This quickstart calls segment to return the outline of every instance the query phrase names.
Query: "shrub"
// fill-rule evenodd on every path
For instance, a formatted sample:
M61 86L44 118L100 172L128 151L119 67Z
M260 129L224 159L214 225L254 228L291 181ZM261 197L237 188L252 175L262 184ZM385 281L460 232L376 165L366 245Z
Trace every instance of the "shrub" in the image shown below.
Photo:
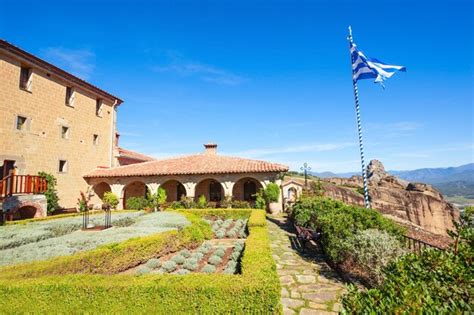
M186 269L179 269L176 273L176 274L181 275L185 275L190 273L190 271Z
M167 195L166 190L161 187L160 186L155 194L150 194L152 193L148 192L147 193L148 206L152 207L154 210L158 210L161 206L165 204L167 199Z
M190 258L193 258L197 260L198 261L199 261L205 256L202 253L198 252L194 253L193 253Z
M266 203L265 199L263 195L263 190L260 190L260 191L256 193L255 198L256 198L255 203L255 208L258 209L265 209L266 205Z
M231 230L230 228L230 230L226 232L226 236L230 238L234 238L236 236L237 232L233 227Z
M264 197L267 203L269 203L278 202L280 194L280 187L275 183L269 183L264 191Z
M218 239L221 239L225 237L225 230L221 229L219 230L218 230L215 234Z
M162 269L166 272L170 272L174 271L177 267L177 266L176 262L172 260L169 260L162 264Z
M215 255L222 258L223 256L224 258L226 251L225 253L225 249L221 248L219 248L214 252L214 256Z
M196 204L192 197L188 197L182 196L180 202L182 205L184 209L191 209L196 208Z
M119 204L119 200L117 196L113 193L108 191L104 193L102 200L105 205L111 209L116 209L117 205Z
M218 265L222 262L222 258L220 256L214 255L215 256L211 256L208 260L209 263L213 265Z
M376 285L382 283L383 277L382 269L388 265L392 261L404 254L405 252L400 242L393 236L384 231L373 229L365 230L359 231L347 240L344 242L342 250L346 258L360 266L366 274L365 280L371 285Z
M161 267L161 261L159 259L153 258L151 259L145 264L148 268L152 269L156 269L160 267Z
M231 206L232 208L241 209L246 209L251 208L250 203L247 201L239 200L235 200L231 202Z
M127 209L134 210L143 210L147 207L149 206L149 202L146 198L142 197L131 197L126 200L126 205Z
M173 261L178 264L183 264L185 260L185 258L181 255L179 254L174 256L170 259Z
M151 270L151 269L145 266L141 266L139 267L138 267L136 271L136 275L140 275L149 274Z
M230 196L225 196L223 200L222 200L220 204L221 208L226 208L228 209L233 207L232 197ZM245 208L249 208L251 207L247 207Z
M189 270L192 271L196 270L198 266L198 260L194 258L189 258L191 259L188 259L184 262L183 267L184 268Z
M47 183L47 189L44 193L45 196L47 201L47 210L48 214L52 214L53 212L59 208L59 198L57 194L56 186L57 182L56 178L51 174L44 172L39 172L38 175L39 176L45 179Z
M198 199L198 201L196 205L196 208L201 209L203 209L207 207L207 201L205 196L204 195L200 195Z
M127 227L133 225L135 222L136 221L131 218L127 217L116 220L116 221L113 222L113 226L118 227Z
M207 273L214 273L216 271L216 267L212 265L208 264L207 264L202 268L202 272Z
M179 252L183 257L188 258L192 255L191 254L189 251L190 250L184 249Z
M172 209L183 209L185 208L183 204L181 202L177 201L173 201L170 205L169 207Z

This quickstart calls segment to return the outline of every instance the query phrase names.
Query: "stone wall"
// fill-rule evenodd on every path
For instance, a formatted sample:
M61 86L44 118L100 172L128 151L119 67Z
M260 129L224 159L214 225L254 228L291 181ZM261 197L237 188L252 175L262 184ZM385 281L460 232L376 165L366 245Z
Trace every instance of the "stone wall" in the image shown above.
M6 216L7 220L19 219L36 218L47 217L47 203L45 195L15 195L6 198L3 200L2 209Z
M26 91L19 88L20 69L22 61L14 59L0 51L0 164L5 159L16 160L17 174L25 174L36 175L40 170L53 174L57 179L57 188L60 199L60 206L67 208L76 207L76 202L80 192L86 190L88 186L82 176L98 166L111 166L112 152L112 137L115 133L113 124L115 112L112 106L112 100L104 100L102 117L96 116L96 100L97 96L88 91L76 86L74 107L65 104L66 88L69 84L53 73L49 73L37 68L33 68L31 91ZM26 117L27 121L23 131L16 130L16 120L18 115ZM66 160L68 165L65 173L59 173L59 160ZM66 140L61 137L61 126L69 127L69 135ZM93 134L99 135L98 145L93 143Z

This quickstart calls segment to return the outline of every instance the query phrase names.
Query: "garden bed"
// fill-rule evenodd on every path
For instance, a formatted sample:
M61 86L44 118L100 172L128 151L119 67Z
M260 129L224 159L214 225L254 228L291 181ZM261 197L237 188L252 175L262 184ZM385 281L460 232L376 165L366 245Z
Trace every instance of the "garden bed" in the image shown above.
M106 245L91 251L82 252L68 257L59 257L49 261L26 264L19 268L12 267L0 269L0 308L8 313L41 312L59 312L64 313L77 312L77 308L94 313L208 313L281 313L279 280L271 253L264 210L212 210L194 210L178 211L192 223L180 231L171 231L130 240L117 244ZM221 246L227 245L222 261L216 265L216 271L225 270L224 261L228 259L233 239L210 240L214 237L211 226L202 219L216 216L223 219L248 219L248 234L240 260L240 273L234 274L194 272L184 275L166 273L160 274L151 273L139 276L134 272L123 273L148 262L153 258L164 258L169 259L186 249L190 254L205 244L210 244L218 250ZM196 270L202 270L203 266L199 264ZM234 240L240 243L244 240Z

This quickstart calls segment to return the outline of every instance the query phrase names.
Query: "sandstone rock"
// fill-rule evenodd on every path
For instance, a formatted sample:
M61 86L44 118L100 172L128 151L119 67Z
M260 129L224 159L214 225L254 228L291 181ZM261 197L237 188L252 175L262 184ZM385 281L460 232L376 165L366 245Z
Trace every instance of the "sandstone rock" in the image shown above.
M368 167L368 176L369 192L372 208L376 209L383 214L397 217L408 223L414 224L429 232L441 235L447 235L446 230L453 229L452 219L457 220L459 217L459 210L451 204L444 200L443 196L434 188L430 185L421 183L409 183L385 172L383 165L380 161L372 160ZM363 187L363 182L361 176L354 176L350 178L335 178L325 179L325 195L342 201L346 203L360 206L364 206L364 201L363 196L356 190Z

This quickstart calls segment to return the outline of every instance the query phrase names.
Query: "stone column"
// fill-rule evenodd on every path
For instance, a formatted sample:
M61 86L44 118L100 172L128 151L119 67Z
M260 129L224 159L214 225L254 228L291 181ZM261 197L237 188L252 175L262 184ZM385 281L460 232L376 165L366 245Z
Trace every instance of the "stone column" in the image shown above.
M119 199L119 203L117 207L117 210L123 210L124 191L125 184L116 183L110 185L112 193L114 193Z

